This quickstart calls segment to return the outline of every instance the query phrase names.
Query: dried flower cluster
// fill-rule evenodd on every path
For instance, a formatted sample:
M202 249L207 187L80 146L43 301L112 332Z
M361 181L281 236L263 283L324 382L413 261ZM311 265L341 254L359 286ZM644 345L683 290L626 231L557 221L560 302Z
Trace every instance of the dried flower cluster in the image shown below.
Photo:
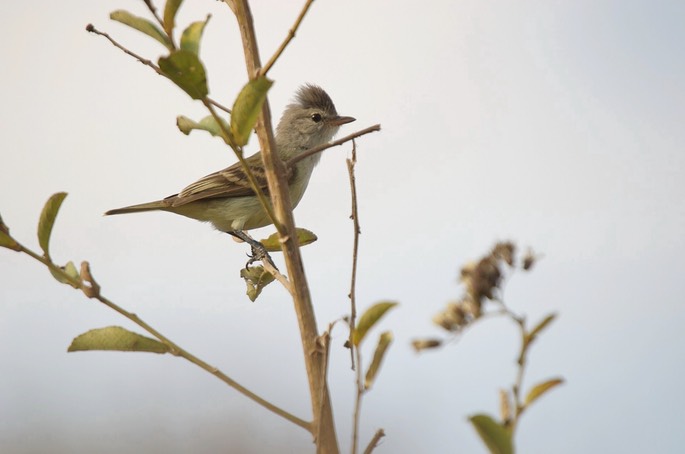
M464 294L457 300L449 302L444 309L433 317L434 323L451 333L457 333L481 316L483 304L488 300L496 300L506 266L511 269L516 268L516 244L508 242L498 242L493 248L490 253L476 262L472 262L461 268L460 279L465 288ZM413 342L414 348L418 351L440 346L442 342L437 339L418 339ZM519 267L524 270L530 270L535 262L536 256L529 250L522 259Z

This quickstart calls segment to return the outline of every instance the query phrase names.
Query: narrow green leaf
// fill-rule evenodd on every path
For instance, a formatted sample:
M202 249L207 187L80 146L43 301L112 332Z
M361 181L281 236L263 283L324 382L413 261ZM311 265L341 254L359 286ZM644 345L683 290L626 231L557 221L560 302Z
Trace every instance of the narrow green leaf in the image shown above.
M163 18L164 29L169 36L171 36L175 25L175 17L178 10L183 0L167 0L165 6Z
M180 48L193 53L199 55L200 42L205 27L212 15L207 15L206 21L199 21L191 23L182 33L180 44Z
M370 389L380 368L383 359L389 346L393 340L393 334L389 330L381 334L371 363L366 373L364 385L365 389Z
M493 454L514 454L514 449L510 432L503 426L487 415L483 414L470 416L469 420L489 450Z
M80 335L74 339L68 349L68 352L97 350L102 351L112 350L115 351L132 351L141 352L164 353L169 352L169 348L164 344L154 339L146 337L117 326L111 326L98 329L94 329Z
M4 223L0 215L0 247L3 247L17 251L20 251L21 249L20 245L11 237L8 226Z
M368 330L372 328L387 311L397 305L399 303L393 302L381 302L372 306L364 312L364 313L360 318L353 333L352 340L354 345L358 346L367 334Z
M539 333L544 329L556 318L557 314L556 313L552 313L547 316L530 331L526 337L526 342L530 343L534 340Z
M194 99L202 99L208 95L208 90L205 70L197 55L191 52L185 50L173 51L168 57L161 57L158 62L161 71L178 86Z
M278 232L271 234L268 238L260 240L268 252L278 252L282 251L282 245L280 241ZM312 232L306 229L302 228L296 228L296 232L298 240L300 247L310 244L317 241L318 237Z
M222 132L221 128L213 116L210 115L203 118L199 123L184 116L177 116L177 128L186 135L189 135L192 130L201 130L209 132L213 136L222 137ZM230 127L226 120L222 119L221 120L227 131Z
M261 266L253 266L253 267L242 269L240 273L241 277L245 280L247 287L247 295L253 303L267 285L274 281L274 276L268 272Z
M38 236L40 247L42 248L45 257L49 257L49 247L50 237L57 214L63 201L68 193L60 192L52 195L45 204L39 220L38 229Z
M233 106L231 117L231 129L237 146L242 146L246 144L260 114L263 103L265 102L267 93L274 82L262 76L252 80L245 85L238 96Z
M538 384L531 389L526 396L524 403L527 406L536 400L548 391L553 388L563 383L565 381L561 378L554 378Z
M110 19L117 21L135 29L153 38L172 51L173 47L167 35L155 25L155 24L148 20L134 15L124 10L118 10L110 13Z

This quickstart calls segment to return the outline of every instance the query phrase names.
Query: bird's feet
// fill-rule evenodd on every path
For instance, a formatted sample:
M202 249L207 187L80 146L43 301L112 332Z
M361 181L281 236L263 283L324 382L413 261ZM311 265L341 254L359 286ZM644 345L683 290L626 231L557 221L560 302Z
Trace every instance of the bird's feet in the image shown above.
M264 245L260 242L252 238L250 235L243 231L233 231L227 233L247 243L251 246L251 255L248 254L249 259L246 265L246 270L255 262L268 260L268 261L273 267L277 269Z

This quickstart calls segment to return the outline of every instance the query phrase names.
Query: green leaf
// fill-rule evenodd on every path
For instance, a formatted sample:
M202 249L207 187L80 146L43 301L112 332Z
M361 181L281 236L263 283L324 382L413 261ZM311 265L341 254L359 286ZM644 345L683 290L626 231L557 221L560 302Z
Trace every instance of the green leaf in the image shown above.
M278 233L277 232L272 234L267 238L260 241L268 252L278 252L282 251L282 245L280 241ZM296 232L298 241L300 247L310 244L317 241L318 237L312 232L306 229L302 228L296 228Z
M365 389L370 389L380 368L380 366L389 346L393 339L393 334L389 330L381 334L371 363L366 373L364 385Z
M528 393L525 399L524 404L527 406L536 400L548 391L553 388L565 382L562 378L554 378L538 384L533 387Z
M205 117L198 123L184 116L177 116L177 128L186 135L189 135L192 130L203 130L208 132L213 136L222 137L222 132L221 128L213 116L210 115ZM226 120L222 119L221 120L226 130L229 130L230 126Z
M4 223L0 215L0 247L3 247L17 251L20 251L21 249L20 245L13 239L9 233L9 228Z
M178 86L194 99L202 99L208 95L208 90L205 70L197 55L189 51L182 50L172 52L168 57L161 57L158 62L161 71Z
M57 214L63 201L68 193L60 192L52 195L45 204L39 220L38 229L38 236L40 247L42 248L45 257L49 257L49 247L50 237Z
M146 337L117 326L111 326L98 329L94 329L80 335L74 339L68 349L68 352L83 351L102 350L147 352L158 353L165 353L169 352L169 348L164 344L154 339Z
M267 285L274 281L274 276L268 272L261 266L253 266L253 267L242 269L240 273L241 277L245 280L247 287L247 295L253 303Z
M191 23L183 32L181 37L180 46L181 49L199 55L200 43L205 26L211 17L211 15L207 15L206 21L199 21Z
M267 93L274 82L263 76L252 80L245 85L238 96L233 106L231 117L231 130L237 146L242 146L246 144L260 114L263 103L265 102Z
M355 346L358 346L367 334L368 330L372 328L387 311L397 305L399 303L393 302L381 302L372 306L364 312L364 314L360 317L352 336L352 340Z
M545 328L555 319L557 315L556 313L552 313L547 316L539 323L527 334L526 338L526 342L529 343L533 341L541 331Z
M167 0L165 6L164 12L163 19L164 28L167 34L167 35L171 36L175 25L175 17L178 10L183 0Z
M470 416L469 420L472 424L487 447L491 454L514 454L514 449L510 433L511 432L488 415L482 414Z
M118 10L110 13L110 19L117 21L135 29L153 38L170 50L174 49L167 35L149 20L136 16L124 10Z

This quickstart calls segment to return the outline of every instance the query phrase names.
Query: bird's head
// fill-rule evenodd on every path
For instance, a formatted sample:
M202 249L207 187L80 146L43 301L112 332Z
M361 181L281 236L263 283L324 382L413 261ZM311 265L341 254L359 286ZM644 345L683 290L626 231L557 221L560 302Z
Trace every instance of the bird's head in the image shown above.
M340 116L328 94L321 88L315 85L307 84L298 89L293 103L287 106L277 127L276 138L279 148L287 148L292 152L298 152L329 142L336 133L341 125L355 121L353 117Z

